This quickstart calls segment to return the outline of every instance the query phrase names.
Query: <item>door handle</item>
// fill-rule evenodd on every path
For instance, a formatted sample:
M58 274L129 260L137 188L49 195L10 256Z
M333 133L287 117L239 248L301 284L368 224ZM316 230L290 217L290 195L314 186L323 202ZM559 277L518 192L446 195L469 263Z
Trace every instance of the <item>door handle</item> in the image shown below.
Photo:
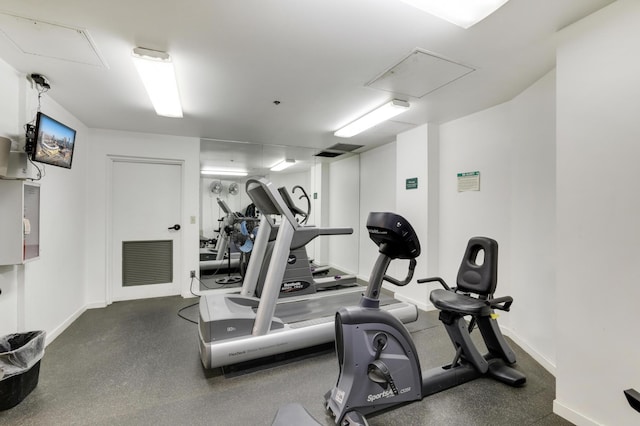
M181 226L179 224L175 224L174 226L168 228L169 230L173 230L172 229L177 231L180 230Z

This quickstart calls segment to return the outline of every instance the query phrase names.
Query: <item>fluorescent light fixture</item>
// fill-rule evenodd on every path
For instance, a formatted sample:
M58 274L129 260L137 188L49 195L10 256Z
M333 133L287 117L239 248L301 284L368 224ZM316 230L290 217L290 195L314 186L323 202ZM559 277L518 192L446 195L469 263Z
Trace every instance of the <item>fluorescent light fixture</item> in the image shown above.
M286 159L279 162L270 168L271 171L281 171L295 164L295 160L293 159Z
M334 135L338 137L348 138L360 133L407 110L408 110L410 106L408 102L395 99L374 110L335 132Z
M450 22L463 28L467 29L484 19L505 4L509 0L401 0L401 1L435 16Z
M208 170L201 170L201 175L206 175L229 176L247 176L249 172L237 170L224 170L214 169L210 169Z
M174 67L168 53L137 47L133 49L133 61L142 80L149 97L157 114L161 116L181 118L183 114L178 91Z

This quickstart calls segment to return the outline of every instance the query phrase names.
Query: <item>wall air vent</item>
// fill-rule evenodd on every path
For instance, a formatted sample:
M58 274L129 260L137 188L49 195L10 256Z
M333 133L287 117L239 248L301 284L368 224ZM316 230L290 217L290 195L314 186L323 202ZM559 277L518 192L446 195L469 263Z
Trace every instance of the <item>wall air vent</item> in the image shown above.
M173 281L173 240L146 240L142 241L122 241L122 286L133 286L169 283Z

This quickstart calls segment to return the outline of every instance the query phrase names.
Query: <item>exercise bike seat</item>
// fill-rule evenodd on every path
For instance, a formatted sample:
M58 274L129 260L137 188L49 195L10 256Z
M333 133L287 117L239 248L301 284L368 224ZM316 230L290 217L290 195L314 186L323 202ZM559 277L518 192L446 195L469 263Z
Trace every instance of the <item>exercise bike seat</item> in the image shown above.
M508 310L510 305L513 301L511 297L505 297L498 299L491 299L497 285L497 274L498 244L495 240L485 237L472 237L468 243L457 276L455 289L450 289L442 279L427 279L440 281L445 288L433 290L430 295L430 299L434 306L440 310L475 316L486 316L491 315L494 308Z
M466 294L456 293L452 290L436 289L430 293L430 300L435 307L442 311L449 311L467 315L480 316L490 315L492 311L491 305L485 300L472 297Z

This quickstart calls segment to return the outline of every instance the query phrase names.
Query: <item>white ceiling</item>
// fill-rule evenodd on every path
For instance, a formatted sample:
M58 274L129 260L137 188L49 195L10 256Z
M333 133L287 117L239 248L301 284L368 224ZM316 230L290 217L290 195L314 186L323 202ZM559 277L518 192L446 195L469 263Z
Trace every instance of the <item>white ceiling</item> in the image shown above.
M321 149L343 142L365 145L365 149L393 140L396 134L425 122L442 123L509 100L555 66L555 31L605 6L614 0L512 0L487 19L466 30L417 10L398 0L112 0L108 1L70 0L58 1L6 0L0 1L0 58L22 73L43 73L52 85L48 95L90 128L101 128ZM131 50L137 46L169 52L175 63L184 111L183 119L156 117L131 60ZM417 49L474 71L419 98L393 91L393 84L369 85ZM334 130L395 97L411 102L411 110L358 136L347 140L333 137ZM38 22L23 26L17 16ZM46 43L59 36L62 42Z

